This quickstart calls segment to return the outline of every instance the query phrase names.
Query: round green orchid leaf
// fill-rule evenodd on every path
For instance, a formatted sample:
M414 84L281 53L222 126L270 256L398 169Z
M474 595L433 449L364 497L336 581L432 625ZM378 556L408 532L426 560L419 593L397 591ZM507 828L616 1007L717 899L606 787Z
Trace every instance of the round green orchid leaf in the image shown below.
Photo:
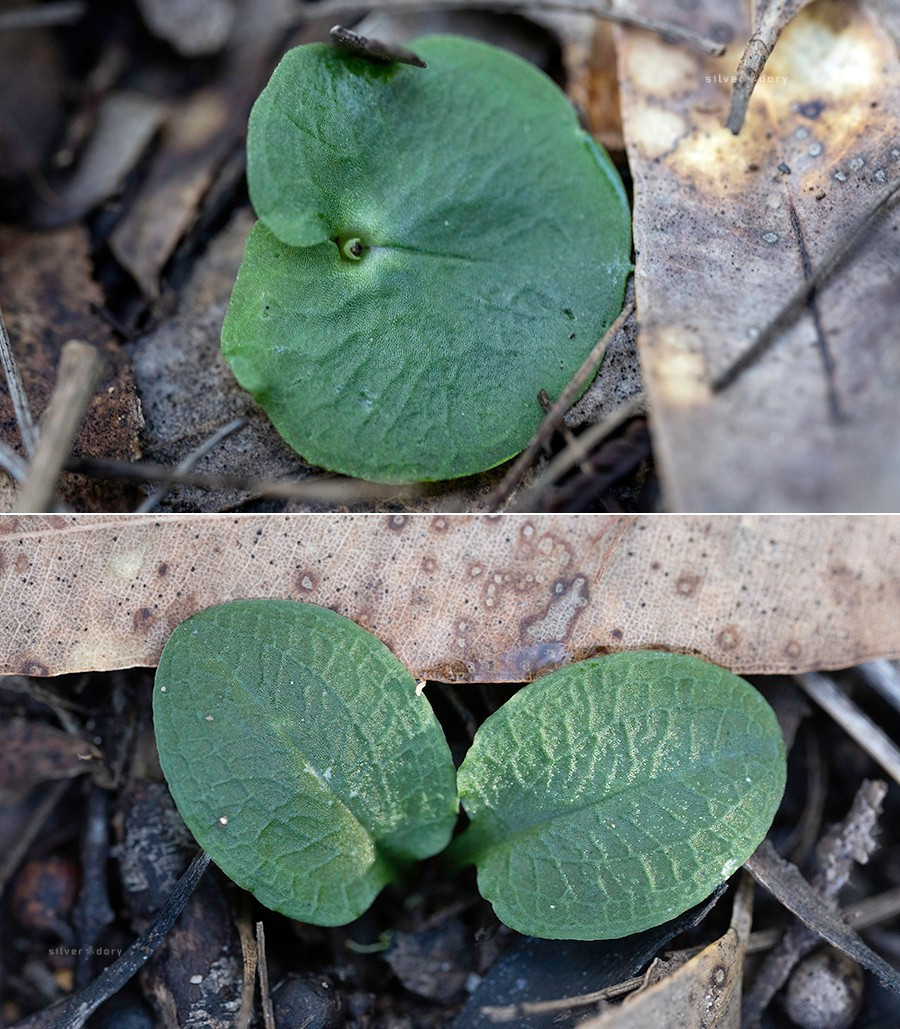
M471 40L436 35L412 44L429 66L381 65L315 43L287 52L252 110L248 138L248 182L260 223L251 234L223 329L223 352L239 383L253 395L288 443L310 462L346 474L387 482L438 480L484 471L513 456L527 444L544 414L540 392L555 400L621 308L630 262L630 216L622 184L606 153L582 130L566 96L542 73L511 53Z
M625 936L665 922L704 899L746 860L766 835L786 784L783 736L771 708L750 684L722 668L691 657L649 651L619 654L572 664L526 687L482 724L458 773L460 798L472 824L454 845L457 859L477 864L479 889L503 922L524 934L553 939L607 939Z
M229 602L203 611L176 627L162 654L154 687L154 722L161 766L181 816L199 843L226 874L269 907L298 920L321 925L343 925L363 913L386 883L397 880L410 862L433 855L447 845L457 814L455 770L445 738L425 696L417 696L415 680L378 639L346 618L316 605L274 599Z

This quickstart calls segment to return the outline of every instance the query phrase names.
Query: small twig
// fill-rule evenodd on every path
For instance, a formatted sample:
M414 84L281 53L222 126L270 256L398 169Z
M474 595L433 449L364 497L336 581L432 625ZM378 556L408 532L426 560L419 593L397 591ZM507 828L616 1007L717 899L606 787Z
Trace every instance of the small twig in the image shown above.
M900 784L900 750L886 734L850 700L831 678L817 672L811 672L797 676L797 680L810 697L820 705L847 733L865 751L896 781Z
M66 470L93 476L171 483L184 483L210 490L236 490L260 496L310 502L333 503L349 503L387 499L409 498L420 494L417 487L373 483L366 480L326 476L300 480L288 479L283 480L249 476L215 475L192 471L184 472L154 463L136 463L109 459L77 458L66 462Z
M27 476L27 463L13 450L0 439L0 467L15 481L20 483L24 481Z
M547 1015L593 1004L632 992L643 984L644 976L640 975L623 981L600 990L575 996L534 1002L522 1002L518 1004L502 1006L484 1005L479 1010L486 1018L495 1023L519 1022L534 1016Z
M93 1012L105 1001L117 993L146 963L159 947L173 926L203 875L209 863L209 856L201 851L178 881L169 897L150 924L119 958L110 965L87 987L46 1011L40 1012L17 1024L16 1029L30 1029L37 1026L46 1026L50 1029L80 1029Z
M258 969L260 983L261 1003L264 1021L265 1029L276 1029L273 1008L269 988L267 961L265 947L265 933L263 921L257 921L256 926L256 934L258 957L259 962Z
M33 456L38 444L38 433L19 369L13 353L8 333L3 319L2 310L0 308L0 359L5 375L15 416L24 448L29 457Z
M109 795L105 789L94 785L89 796L81 846L82 881L75 913L75 922L78 934L78 949L75 972L75 988L81 988L89 982L92 971L92 959L94 948L104 929L114 921L116 916L110 904L107 880L107 861L109 853L109 826L108 819Z
M249 895L245 895L238 921L238 926L242 955L243 976L241 1006L234 1019L234 1029L248 1029L253 1018L254 1001L259 952L257 942L254 936Z
M0 865L0 896L8 881L19 865L49 816L56 807L69 785L69 780L63 780L50 786L36 809L31 816L26 827L11 843Z
M43 417L40 441L31 461L27 478L15 505L15 511L19 513L40 513L50 510L61 473L104 367L103 360L95 346L73 339L63 346L55 388Z
M865 663L857 667L856 671L861 674L866 683L874 689L889 703L900 711L900 671L892 662L885 660L877 660L872 662Z
M848 815L821 838L814 855L814 870L810 885L817 895L827 901L833 901L847 882L856 863L865 864L876 847L875 832L887 788L886 783L865 781L857 792ZM791 924L767 956L745 998L743 1010L743 1021L751 1028L758 1025L762 1014L778 991L784 984L799 961L819 944L821 935L800 921Z
M508 509L508 513L533 511L542 492L580 462L604 439L633 417L641 413L644 401L643 397L637 396L631 398L600 421L592 425L575 439L576 445L567 447L553 459L534 484L516 498L515 503Z
M749 347L723 371L712 379L711 388L714 393L721 392L733 383L746 370L758 361L774 343L781 332L787 328L804 308L810 296L826 280L842 261L849 259L861 243L869 237L873 226L877 219L888 212L900 197L900 176L864 215L847 236L838 243L826 256L822 262L798 288L776 316L760 333Z
M730 111L726 126L735 136L739 133L745 119L750 97L781 33L790 20L812 0L756 0L753 6L757 23L739 62L732 92Z
M64 2L49 3L0 12L0 30L46 27L76 23L85 14L85 4L76 0L64 0Z
M565 415L580 394L585 384L596 371L609 344L635 310L634 300L625 305L620 313L588 355L541 422L531 442L512 465L491 497L488 504L489 510L495 511L506 502L519 484L538 453L563 421Z
M176 473L185 473L191 471L197 463L221 442L229 436L245 428L248 423L244 417L238 417L220 428L203 443L187 455L176 467ZM155 489L137 509L135 513L146 513L153 510L156 506L172 488L172 484L166 484Z
M499 11L547 10L588 15L627 26L642 29L684 43L712 56L723 56L726 48L721 43L698 34L682 26L611 8L601 0L480 0L355 0L325 0L321 3L313 4L301 3L302 7L323 18L339 14L377 9L391 12L442 9L463 9L482 8Z

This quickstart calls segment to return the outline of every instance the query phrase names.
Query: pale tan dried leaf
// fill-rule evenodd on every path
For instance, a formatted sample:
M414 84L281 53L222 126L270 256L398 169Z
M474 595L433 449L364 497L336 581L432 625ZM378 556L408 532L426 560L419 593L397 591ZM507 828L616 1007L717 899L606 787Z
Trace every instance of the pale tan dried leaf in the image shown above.
M696 653L742 673L848 666L877 657L900 656L900 524L889 518L693 517L541 516L333 515L194 517L24 518L0 520L0 524L0 671L38 675L154 664L174 627L195 611L228 599L271 596L313 601L347 615L379 636L418 678L456 682L525 680L568 661L604 652L653 647Z
M79 157L77 167L59 183L54 180L52 187L40 193L31 213L32 223L43 227L53 227L76 221L117 192L155 134L165 114L165 104L139 92L111 92L101 102L91 137Z
M744 956L750 931L752 911L752 890L746 882L736 895L731 924L726 933L661 981L629 997L619 1006L597 1017L580 1022L581 1029L646 1029L650 1027L702 1026L706 1029L740 1029L741 995Z
M619 31L624 126L635 187L634 225L640 353L654 432L655 452L671 510L896 510L900 504L900 423L895 415L900 365L895 339L900 300L893 274L900 258L900 211L886 217L852 261L839 268L767 353L724 392L711 394L710 383L745 350L809 274L900 175L900 61L891 38L855 3L810 5L786 27L757 87L742 133L736 138L724 127L738 46L750 33L740 1L705 2L690 12L696 29L711 35L728 28L735 42L724 59L706 59L644 33Z

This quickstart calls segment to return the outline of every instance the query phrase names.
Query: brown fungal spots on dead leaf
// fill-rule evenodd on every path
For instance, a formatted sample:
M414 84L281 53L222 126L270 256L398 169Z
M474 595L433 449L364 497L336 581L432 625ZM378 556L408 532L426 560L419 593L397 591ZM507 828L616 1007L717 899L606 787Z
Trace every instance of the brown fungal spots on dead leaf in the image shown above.
M394 532L401 532L409 520L409 516L395 514L387 517L387 525L388 529Z
M795 640L790 640L785 646L784 651L785 655L792 660L799 658L802 652L802 649L799 643Z
M810 120L817 120L827 106L826 103L820 100L811 100L797 105L796 111L803 117Z
M26 555L21 553L17 555L14 566L16 574L22 575L29 569L29 561Z
M168 569L168 564L165 562L161 562L157 568L157 573L159 577L163 577L167 575Z
M422 560L422 570L428 574L432 574L438 569L438 561L432 556L425 556Z
M318 586L318 579L313 573L307 570L299 570L295 576L295 588L298 593L311 593L315 591Z
M147 632L155 620L155 616L152 610L147 607L143 607L136 610L133 615L133 623L134 627L137 632Z
M429 523L429 531L436 533L446 533L449 527L449 524L447 519L443 517L438 517L433 519Z
M18 667L18 673L25 676L46 677L51 674L49 669L46 665L34 660L26 660Z
M900 581L900 537L891 518L764 516L751 519L684 516L678 519L534 515L527 520L533 532L523 546L520 517L446 519L437 546L432 515L414 517L399 536L385 530L383 516L275 514L199 520L192 516L113 515L102 519L21 517L18 534L3 538L7 574L0 577L0 672L44 675L155 664L172 628L200 609L232 599L261 596L314 600L391 639L398 657L415 677L457 681L518 681L527 671L622 647L695 653L743 674L844 667L862 660L900 656L900 624L891 614ZM690 600L691 619L684 619L685 601L674 586L681 574L703 575ZM10 572L20 553L28 558L27 582ZM142 607L154 613L153 623L133 616ZM798 658L784 651L790 640L803 649ZM422 566L427 556L440 558L432 572ZM838 564L852 570L851 577L831 573ZM688 553L703 563L685 570ZM550 542L547 554L536 547L541 539ZM603 526L616 526L595 543Z
M728 981L728 970L723 966L718 964L710 973L707 982L708 988L710 992L715 994L720 992L726 985Z
M726 651L732 651L736 649L741 641L741 637L736 628L732 625L728 625L717 634L716 641L721 648Z
M684 573L678 577L675 583L675 587L676 593L682 596L692 596L696 591L698 586L701 581L701 576L694 574Z
M551 643L559 643L567 639L571 633L575 623L588 604L590 595L587 577L580 574L568 579L557 579L553 584L550 598L543 610L537 615L527 617L520 622L520 637L524 640L530 640L541 646Z

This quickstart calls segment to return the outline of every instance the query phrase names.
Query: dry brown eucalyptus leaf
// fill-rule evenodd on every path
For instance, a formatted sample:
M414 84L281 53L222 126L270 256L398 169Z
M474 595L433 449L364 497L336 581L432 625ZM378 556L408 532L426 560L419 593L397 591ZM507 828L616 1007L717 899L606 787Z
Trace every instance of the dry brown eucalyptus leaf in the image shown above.
M306 600L333 608L379 635L416 677L452 681L521 681L571 660L609 651L657 647L699 654L742 673L848 666L871 658L900 656L900 522L886 517L795 518L782 516L716 517L544 516L332 515L213 517L200 516L22 517L0 521L0 525L0 671L39 675L155 664L173 627L199 609L234 598L277 597Z
M222 322L250 228L255 220L249 210L242 210L212 242L179 297L177 312L137 341L130 351L146 424L142 439L146 459L174 467L230 419L244 417L248 425L219 444L196 466L200 472L223 475L247 473L272 479L289 475L299 479L307 473L305 464L275 431L267 417L238 385L221 357L220 340ZM161 505L164 509L178 511L223 509L248 499L247 491L227 490L209 491L186 485L174 486Z
M0 798L5 803L12 797L21 796L41 783L72 778L92 772L101 756L96 747L80 738L39 722L15 718L0 723Z
M900 260L900 211L886 217L851 261L838 268L770 349L725 391L713 395L710 385L778 314L786 301L900 175L900 60L890 36L856 3L821 2L804 9L785 29L757 86L744 127L737 138L725 127L733 73L749 29L740 0L703 0L689 11L694 29L733 42L723 59L704 58L643 32L618 30L624 128L635 187L634 227L640 353L654 431L655 451L670 510L896 510L900 504L900 425L895 415L900 366L895 340L900 300L893 274ZM673 1L651 4L654 14L675 17L678 3Z

